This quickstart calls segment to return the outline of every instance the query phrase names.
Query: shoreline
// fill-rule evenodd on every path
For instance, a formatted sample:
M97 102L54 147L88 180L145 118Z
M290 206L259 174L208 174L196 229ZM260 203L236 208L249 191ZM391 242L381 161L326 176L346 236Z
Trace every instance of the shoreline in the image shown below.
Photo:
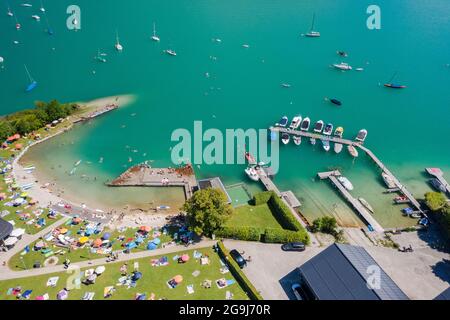
M107 210L104 206L91 202L89 206L82 202L82 199L78 199L63 190L60 193L57 185L51 183L52 177L38 171L28 172L25 169L27 165L21 162L27 153L33 147L71 130L74 126L76 121L83 117L83 115L97 111L109 104L114 103L118 104L120 109L136 101L137 97L133 95L122 95L116 96L104 97L85 102L74 102L81 106L82 110L79 114L72 115L65 119L63 123L64 127L61 128L40 140L34 141L27 145L13 160L11 174L18 186L33 183L33 187L27 191L30 197L36 201L39 208L51 208L56 206L61 203L68 204L91 211L90 213L101 212L105 215L104 209ZM167 214L153 214L143 217L139 217L130 210L121 220L120 226L124 225L131 226L135 224L146 222L153 226L164 224ZM123 208L110 208L108 213L112 218L110 224L118 217L112 215L117 211L127 211ZM66 214L63 210L59 210L61 214ZM49 181L47 184L43 181ZM67 125L67 121L71 122Z

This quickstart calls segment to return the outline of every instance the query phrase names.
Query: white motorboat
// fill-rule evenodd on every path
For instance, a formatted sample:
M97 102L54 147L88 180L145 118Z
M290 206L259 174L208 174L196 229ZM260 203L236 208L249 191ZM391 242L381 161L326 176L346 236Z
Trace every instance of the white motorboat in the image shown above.
M293 138L294 144L298 146L301 145L302 140L301 136L294 136Z
M325 126L325 129L323 130L323 134L329 136L333 133L333 128L334 128L333 124L329 123Z
M301 124L301 128L299 128L303 131L307 131L309 130L311 121L309 117L305 117L307 118L304 118Z
M290 135L286 133L283 133L281 137L282 143L286 145L290 142Z
M355 158L358 157L359 154L357 150L354 146L350 145L349 144L347 148L351 156Z
M295 130L300 126L302 119L302 117L300 116L295 116L292 120L291 124L290 125L289 129L294 130Z
M368 133L366 129L361 129L363 130L360 130L356 138L357 141L364 142L366 138Z
M338 179L338 180L347 190L352 191L354 188L352 184L349 180L349 179L343 176L340 176L336 178Z
M363 198L359 197L358 199L361 204L369 211L371 212L369 213L374 213L374 211L371 205Z
M291 86L292 85L287 83L283 83L280 85L284 88L290 88Z
M321 120L317 121L314 127L314 132L319 133L321 133L324 127L324 122Z
M334 146L334 150L336 154L339 154L342 150L343 149L343 145L339 143L335 143Z
M257 171L254 167L247 167L249 168L245 169L245 172L250 179L254 181L259 181L259 175Z
M8 7L7 11L7 15L11 17L15 16L14 15L12 11L11 11L9 7Z
M384 172L382 173L382 177L386 185L389 189L393 189L397 187L392 177Z
M316 143L316 139L314 138L310 138L310 141L311 145L315 145Z
M168 49L170 50L165 50L165 53L172 56L177 56L177 54L174 50Z
M154 41L159 42L160 40L161 39L157 36L156 31L156 25L157 24L153 23L153 34L151 38Z
M330 142L328 140L324 139L325 140L322 140L323 147L326 152L328 152L330 149Z
M352 68L349 64L342 62L338 64L333 64L333 68L334 67L338 69L346 71L348 70L352 70Z
M30 16L35 20L38 21L40 21L41 18L39 17L41 16L35 15Z

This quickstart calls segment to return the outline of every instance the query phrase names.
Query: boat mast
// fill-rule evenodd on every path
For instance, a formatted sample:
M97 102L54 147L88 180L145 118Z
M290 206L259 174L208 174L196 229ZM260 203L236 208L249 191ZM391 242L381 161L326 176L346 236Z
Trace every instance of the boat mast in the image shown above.
M313 13L313 17L312 21L311 30L309 31L314 31L315 21L315 13Z
M398 72L396 71L391 78L388 83L392 83L392 82L396 76Z
M116 30L116 42L118 46L120 44L119 39L119 37L117 29Z
M154 38L156 35L156 26L154 21L153 23L153 34Z
M31 83L35 81L34 80L31 76L29 71L26 65L24 64L25 69L28 77Z

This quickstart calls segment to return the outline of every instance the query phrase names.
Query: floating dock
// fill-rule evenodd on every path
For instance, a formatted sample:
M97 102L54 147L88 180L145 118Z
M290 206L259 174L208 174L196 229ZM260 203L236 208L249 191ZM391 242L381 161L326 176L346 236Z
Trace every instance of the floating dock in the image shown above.
M448 194L449 193L450 195L450 185L443 176L443 173L441 169L437 168L427 168L425 169L427 173L433 176L437 179L438 179L440 183L444 186Z
M81 117L75 121L73 122L76 123L87 121L98 117L111 111L115 110L119 108L119 105L115 104L109 104L102 108L98 109L87 115Z
M414 206L416 210L422 214L424 214L421 208L420 204L408 190L400 182L388 169L378 157L370 150L362 145L362 142L355 141L341 138L333 136L328 136L321 134L313 133L306 131L290 130L286 128L275 127L271 127L270 130L273 131L277 131L281 133L286 133L291 135L295 135L304 137L313 138L317 140L327 140L331 142L338 143L345 145L349 145L360 148L362 150L368 155L383 172L391 177L397 188L390 190L390 192L399 192L408 198L409 202ZM450 187L447 182L446 186Z
M193 170L192 166L188 165L184 167L176 168L153 168L146 164L140 164L130 168L110 183L107 185L113 187L180 187L184 188L186 200L192 197L193 193L198 187L198 183Z
M334 171L318 173L318 175L321 180L330 179L335 186L340 191L343 196L352 206L356 210L366 223L372 227L374 231L380 233L384 232L384 228L374 219L372 215L359 201L360 200L355 199L339 181L336 177L341 176L340 171Z

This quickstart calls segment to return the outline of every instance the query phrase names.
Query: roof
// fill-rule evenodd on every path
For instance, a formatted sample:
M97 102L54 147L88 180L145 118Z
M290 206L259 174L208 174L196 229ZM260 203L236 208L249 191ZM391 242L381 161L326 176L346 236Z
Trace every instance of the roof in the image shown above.
M409 298L402 291L367 252L364 248L348 245L334 244L304 264L299 268L304 280L319 300L405 300ZM369 288L368 284L372 284L372 280L377 271L380 276L380 284L379 288ZM380 268L374 271L373 266Z
M0 240L3 240L9 236L13 229L13 225L10 223L0 218Z
M232 203L232 200L225 188L220 178L216 177L214 178L200 180L198 181L198 185L200 189L206 189L208 188L219 189L224 193L227 198L228 203Z
M433 299L436 300L450 300L450 288L447 289L440 294L435 298Z

